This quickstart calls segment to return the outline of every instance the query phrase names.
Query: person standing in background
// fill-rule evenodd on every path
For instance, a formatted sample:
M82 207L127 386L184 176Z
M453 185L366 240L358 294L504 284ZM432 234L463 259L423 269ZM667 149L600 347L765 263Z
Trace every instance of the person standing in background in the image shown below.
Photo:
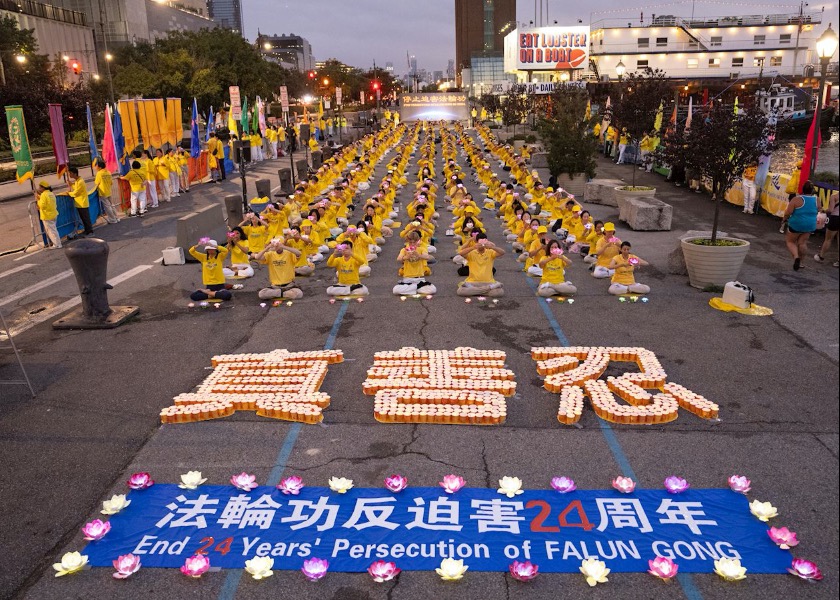
M168 161L163 152L162 149L157 149L154 161L154 167L156 180L160 182L161 199L166 202L171 202L172 192L170 178L170 171Z
M111 173L106 168L106 164L102 158L97 158L94 162L95 172L96 170L94 183L99 197L101 209L105 216L106 220L109 224L119 223L119 220L116 208L112 202L112 196L113 182Z
M142 217L146 212L146 178L142 168L142 164L137 160L133 160L131 170L125 175L120 178L128 182L131 190L130 203L131 203L130 216L135 217L137 216Z
M147 206L150 208L157 208L159 205L158 199L159 200L157 184L157 169L152 157L150 150L146 150L144 156L146 157L140 159L145 172L147 183Z
M756 200L756 184L755 179L758 167L758 164L752 164L745 169L742 176L742 189L744 201L744 214L754 214L754 208Z
M818 208L814 185L808 180L803 186L801 195L796 196L789 201L785 214L785 218L788 226L785 242L788 249L794 259L793 268L796 272L802 268L801 260L807 253L807 240L816 229Z
M225 180L226 176L224 158L224 145L217 137L215 131L212 131L207 142L207 151L215 157L217 166L220 176L220 180Z
M76 209L84 227L84 234L87 235L94 233L90 217L89 208L89 200L87 188L83 179L79 175L78 167L71 166L67 169L71 185L69 194L73 199Z
M173 147L168 150L165 158L169 171L169 178L171 194L171 197L180 197L180 165L175 153L175 148Z
M824 256L830 249L833 241L837 239L840 246L840 236L837 235L840 230L840 202L838 202L838 192L836 191L831 194L827 211L827 221L825 229L825 239L819 252L813 258L818 262L824 262ZM840 266L840 262L834 262L832 266L836 267Z
M38 190L34 190L35 195L39 212L39 216L50 244L44 247L49 248L58 249L62 248L61 238L57 230L56 221L58 214L56 198L49 183L43 180L38 183Z

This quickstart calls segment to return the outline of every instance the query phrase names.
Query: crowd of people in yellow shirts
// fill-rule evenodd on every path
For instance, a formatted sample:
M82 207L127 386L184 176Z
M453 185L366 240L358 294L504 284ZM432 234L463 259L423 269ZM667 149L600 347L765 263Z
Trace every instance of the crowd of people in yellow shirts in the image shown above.
M225 245L206 239L189 250L202 264L203 288L192 293L192 300L231 299L232 281L254 277L264 264L268 282L259 289L260 300L299 299L304 293L297 280L311 275L320 263L335 271L335 282L325 290L332 297L364 297L370 293L361 280L370 275L384 244L397 234L404 244L397 256L398 280L392 291L397 296L430 297L438 291L430 279L437 254L437 228L444 210L453 214L445 233L455 244L454 264L465 279L458 284L457 295L497 298L504 295L504 285L495 279L495 260L507 254L505 249L489 240L481 211L500 218L506 239L527 274L540 280L535 292L542 297L573 295L578 289L566 277L576 255L596 279L610 279L609 293L616 295L649 293L650 288L635 281L635 271L648 263L631 252L631 244L616 237L614 224L597 221L567 193L546 188L524 158L497 140L484 125L476 125L477 140L461 124L429 123L398 124L387 120L382 129L339 151L281 202L253 199L267 206L260 212L249 213L242 222L230 230ZM388 155L386 174L373 186L374 167ZM480 205L468 190L465 182L479 184L483 198ZM503 182L493 170L494 162L509 172L510 182ZM409 164L414 158L416 175L409 184ZM438 159L442 165L440 176L435 172ZM458 162L467 163L471 175Z

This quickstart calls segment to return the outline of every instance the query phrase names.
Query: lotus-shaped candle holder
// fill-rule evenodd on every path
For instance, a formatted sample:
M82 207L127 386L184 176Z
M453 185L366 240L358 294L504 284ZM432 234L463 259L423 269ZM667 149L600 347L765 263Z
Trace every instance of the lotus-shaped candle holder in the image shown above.
M259 580L267 578L273 575L274 558L269 557L262 557L258 556L245 561L245 569L255 580Z
M111 524L108 522L104 522L99 519L94 519L94 520L85 524L82 529L84 535L84 539L90 541L97 541L103 538L111 529Z
M730 489L738 493L743 493L745 494L750 491L751 487L751 480L744 476L735 475L729 476L728 482Z
M390 491L394 493L397 493L402 491L408 487L408 482L407 478L399 474L395 474L385 478L384 483L385 487Z
M778 516L778 510L769 502L761 502L757 500L753 500L749 505L751 513L756 517L763 522L767 522L772 518Z
M459 475L451 474L443 477L439 484L447 494L453 494L463 488L466 483L465 479Z
M154 481L151 478L150 474L146 472L138 472L131 475L127 482L128 487L133 490L141 490L146 489L154 485Z
M678 566L671 558L659 556L649 561L649 568L648 573L665 581L670 580L676 576L678 571Z
M230 481L233 486L240 490L248 492L257 487L256 476L243 472L242 473L231 476Z
M786 527L777 528L772 526L767 532L770 539L782 549L787 550L799 544L799 541L795 532L791 531Z
M509 566L509 572L514 579L525 582L532 580L538 575L538 566L528 561L523 562L513 561Z
M103 507L100 514L111 515L116 514L131 504L131 500L127 500L126 495L122 494L115 494L108 500L103 501Z
M726 558L722 558L714 561L714 572L727 581L738 581L746 578L746 568L742 566L739 559Z
M686 480L680 477L672 475L668 477L664 480L664 486L667 492L673 494L678 494L684 492L689 489L690 486Z
M202 473L199 471L190 471L180 476L181 482L178 487L182 489L196 489L201 485L207 481L207 479L202 477Z
M522 486L523 484L521 479L517 477L505 476L499 480L499 484L498 493L507 496L508 498L512 498L523 493Z
M281 480L277 487L283 494L290 495L298 495L304 486L304 482L300 476L290 476Z
M353 480L341 477L332 477L328 480L328 484L331 490L337 493L344 494L349 490L353 488L354 484Z
M823 579L823 575L815 563L804 559L794 558L788 572L793 575L809 582L815 582Z
M56 570L55 577L59 577L76 573L84 569L88 562L88 556L77 552L68 552L63 555L59 563L54 563L52 567Z
M612 482L612 487L616 490L622 493L626 494L630 494L635 490L636 484L631 477L626 477L620 476L615 478Z
M367 571L374 581L378 583L382 583L393 580L402 570L396 567L395 563L380 560L374 562L368 567Z
M196 554L186 559L184 565L180 566L180 571L186 576L193 578L199 578L210 569L210 560L206 555L200 554Z
M112 563L116 572L112 574L112 577L116 579L126 579L135 573L141 568L141 562L139 556L132 554L120 555L116 560L115 559Z
M563 494L571 492L577 490L575 482L571 479L565 476L561 476L552 478L551 483L551 487L556 491Z
M600 583L605 583L608 581L607 576L610 572L605 563L595 558L583 559L579 571L585 576L587 584L593 587Z
M327 574L329 566L329 561L322 559L313 557L304 561L301 570L305 577L310 581L317 581L323 578Z
M436 569L436 573L445 581L456 581L462 579L468 568L464 563L464 561L459 559L445 558L441 562L440 566Z

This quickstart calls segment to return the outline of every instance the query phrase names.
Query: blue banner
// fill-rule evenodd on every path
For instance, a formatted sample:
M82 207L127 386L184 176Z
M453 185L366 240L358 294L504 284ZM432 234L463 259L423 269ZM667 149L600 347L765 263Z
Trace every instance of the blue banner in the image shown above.
M580 490L563 495L550 490L527 490L511 499L491 489L465 488L450 496L438 488L409 488L395 495L384 489L353 489L342 495L325 488L304 487L298 495L285 495L273 487L259 487L247 493L230 486L203 486L190 491L171 484L157 484L148 489L129 493L130 506L111 518L112 529L102 540L89 543L84 551L93 566L108 567L117 556L129 553L139 555L145 567L178 568L192 554L205 553L214 567L243 568L245 560L258 556L274 556L276 569L299 570L304 559L312 556L327 559L333 572L363 572L375 559L393 561L403 570L434 570L444 557L462 558L471 571L506 571L512 560L531 560L544 572L577 572L583 558L600 557L613 572L645 572L649 561L658 555L673 558L682 572L712 572L715 558L739 558L750 573L784 573L791 562L791 553L779 549L767 535L768 526L751 515L746 496L724 489L694 489L675 495L662 490L638 490L628 496L612 490Z

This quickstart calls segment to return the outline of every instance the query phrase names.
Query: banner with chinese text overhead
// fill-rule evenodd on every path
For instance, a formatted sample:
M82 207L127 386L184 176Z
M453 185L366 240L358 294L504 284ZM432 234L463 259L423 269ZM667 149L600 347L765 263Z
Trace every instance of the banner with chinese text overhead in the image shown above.
M400 113L402 122L421 120L469 120L469 114L468 100L464 93L427 93L425 94L403 94L400 98Z
M5 106L10 143L12 152L16 165L16 178L19 183L34 177L34 165L31 154L22 106Z
M276 569L299 569L305 557L327 558L333 571L362 572L375 560L394 561L403 570L434 570L445 557L462 558L471 571L506 571L512 559L529 560L538 565L541 572L577 572L584 557L599 557L615 572L645 572L649 560L658 555L674 558L682 572L712 572L715 558L738 558L751 573L784 573L792 560L789 552L780 550L767 535L767 526L751 514L746 496L724 489L697 489L674 495L662 490L637 490L630 495L611 490L579 490L564 495L550 490L527 490L511 499L492 489L465 488L449 496L439 488L410 488L395 494L384 489L356 488L340 495L326 488L304 487L298 495L285 495L273 487L259 487L247 493L230 486L203 486L190 491L171 484L157 484L148 489L129 492L130 506L110 519L112 529L102 540L90 543L84 551L93 566L110 567L115 557L129 553L139 555L145 567L179 568L191 554L206 553L214 567L241 568L253 556L274 556Z

